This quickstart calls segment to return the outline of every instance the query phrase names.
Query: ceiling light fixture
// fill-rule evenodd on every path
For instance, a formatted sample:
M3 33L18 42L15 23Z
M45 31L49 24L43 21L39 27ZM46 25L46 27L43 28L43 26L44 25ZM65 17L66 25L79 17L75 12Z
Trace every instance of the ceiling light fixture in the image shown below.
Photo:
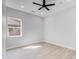
M43 15L42 11L40 14Z
M24 5L21 5L21 8L24 8Z

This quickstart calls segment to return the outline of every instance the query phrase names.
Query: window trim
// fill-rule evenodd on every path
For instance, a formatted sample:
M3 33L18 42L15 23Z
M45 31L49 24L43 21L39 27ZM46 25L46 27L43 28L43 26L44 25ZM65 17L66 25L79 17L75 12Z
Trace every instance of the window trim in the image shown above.
M13 17L9 17L8 15L7 20L7 36L10 37L22 37L22 19L17 18ZM8 24L8 19L15 19L19 21L20 21L20 27L9 27ZM9 28L20 28L20 35L16 35L12 36L9 34Z

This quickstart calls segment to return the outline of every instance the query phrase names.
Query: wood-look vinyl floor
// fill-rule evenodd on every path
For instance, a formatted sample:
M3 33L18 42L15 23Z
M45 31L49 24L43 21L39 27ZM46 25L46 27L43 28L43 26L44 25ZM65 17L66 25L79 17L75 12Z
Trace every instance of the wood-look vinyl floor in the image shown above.
M76 56L76 52L72 50L65 48L54 45L46 43L43 42L43 43L34 44L27 46L15 49L7 51L7 59L76 59L75 54Z

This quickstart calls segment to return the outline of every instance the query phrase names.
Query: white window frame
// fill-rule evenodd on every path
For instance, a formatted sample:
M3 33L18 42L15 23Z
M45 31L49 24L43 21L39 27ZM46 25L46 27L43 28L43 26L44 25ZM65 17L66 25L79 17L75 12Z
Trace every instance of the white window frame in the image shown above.
M22 19L17 18L13 17L7 17L7 36L10 37L22 37ZM15 19L20 21L20 27L9 27L8 24L8 19ZM9 28L19 28L20 30L20 35L16 35L12 36L9 34Z

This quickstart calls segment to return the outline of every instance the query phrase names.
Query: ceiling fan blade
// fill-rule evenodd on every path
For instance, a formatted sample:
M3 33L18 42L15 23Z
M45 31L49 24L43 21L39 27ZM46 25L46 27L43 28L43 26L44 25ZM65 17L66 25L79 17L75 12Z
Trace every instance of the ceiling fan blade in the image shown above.
M33 4L37 5L42 6L41 4L33 2Z
M52 4L48 4L44 6L54 6L56 4L54 3Z
M46 7L45 7L49 12L50 9Z
M43 1L43 5L45 5L46 1L44 0Z
M42 7L37 10L40 10L44 7Z

